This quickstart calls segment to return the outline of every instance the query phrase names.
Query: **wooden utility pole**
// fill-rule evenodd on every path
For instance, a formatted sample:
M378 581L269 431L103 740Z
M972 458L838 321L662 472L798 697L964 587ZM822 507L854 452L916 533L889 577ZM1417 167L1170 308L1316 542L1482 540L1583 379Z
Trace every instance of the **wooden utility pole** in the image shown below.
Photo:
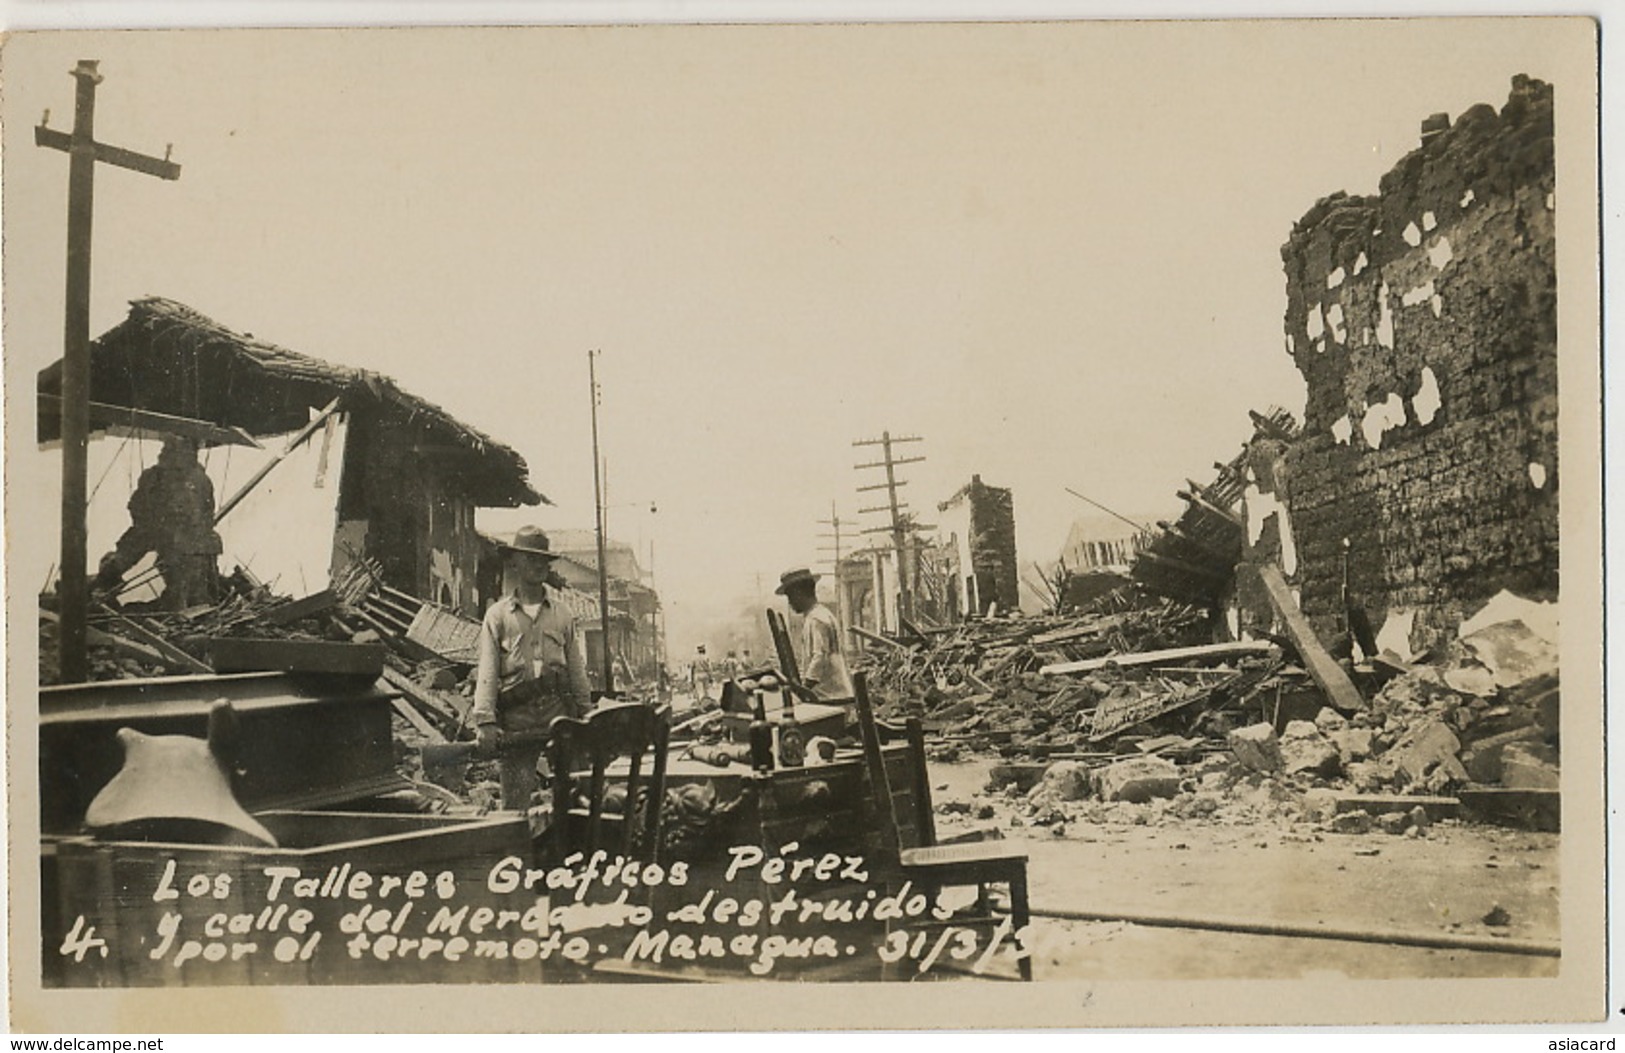
M847 622L846 607L846 599L841 567L843 556L842 541L843 537L841 528L843 523L836 509L836 504L832 499L830 519L817 521L821 525L831 527L831 532L817 535L822 540L831 540L834 546L820 546L819 551L832 553L832 561L838 623L842 630L844 639L844 633Z
M603 669L603 691L606 698L614 697L614 665L610 633L610 615L608 601L605 528L605 509L600 454L597 411L600 399L600 392L596 379L595 361L598 351L589 350L589 376L591 388L591 417L595 498L597 563Z
M87 478L89 415L89 343L92 231L95 164L100 162L169 180L179 179L180 167L165 156L162 160L94 141L95 88L101 81L96 60L80 60L72 74L77 80L74 124L71 134L48 129L49 110L36 128L36 145L66 152L70 158L67 232L66 300L62 381L61 437L63 448L61 526L58 596L60 608L59 639L59 681L82 682L87 676L86 635L88 598L87 575Z
M893 445L924 441L920 436L893 437L885 430L880 439L861 440L853 442L854 447L881 446L883 453L880 461L856 465L857 470L884 468L886 479L884 483L857 487L858 493L886 489L888 500L887 505L861 509L859 513L890 512L890 526L863 531L869 533L889 532L892 536L898 563L899 609L900 618L912 617L912 590L908 565L908 537L912 528L903 515L903 510L909 505L898 500L897 490L907 482L896 478L896 468L902 465L924 461L924 457L899 458L894 456Z

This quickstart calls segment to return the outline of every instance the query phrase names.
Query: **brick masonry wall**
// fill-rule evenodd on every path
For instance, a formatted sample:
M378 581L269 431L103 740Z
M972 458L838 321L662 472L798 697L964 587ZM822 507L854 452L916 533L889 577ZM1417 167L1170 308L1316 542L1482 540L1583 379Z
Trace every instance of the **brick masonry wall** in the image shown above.
M1294 228L1282 252L1287 279L1286 346L1307 383L1306 427L1284 460L1286 502L1297 550L1299 602L1319 633L1342 633L1343 540L1347 537L1349 588L1378 626L1393 608L1417 610L1417 646L1447 639L1460 619L1502 588L1535 598L1555 598L1558 584L1558 504L1554 196L1551 87L1519 76L1501 112L1481 104L1426 140L1382 179L1377 197L1332 196L1317 203Z

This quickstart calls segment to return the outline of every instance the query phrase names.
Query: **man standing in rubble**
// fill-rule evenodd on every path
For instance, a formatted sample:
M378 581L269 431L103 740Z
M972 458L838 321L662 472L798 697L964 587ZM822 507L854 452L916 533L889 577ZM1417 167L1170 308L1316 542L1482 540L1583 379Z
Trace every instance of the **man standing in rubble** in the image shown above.
M93 586L104 593L118 588L125 574L149 552L155 553L155 565L164 582L162 606L174 610L215 602L219 593L218 559L224 548L214 525L215 508L213 484L197 459L197 442L179 436L166 439L156 463L143 471L127 505L131 524L101 561Z
M833 612L817 599L816 586L819 576L803 567L782 574L777 593L785 596L791 610L803 616L801 659L801 677L803 684L821 700L846 701L853 698L853 688L842 645L838 620Z
M512 591L488 608L479 638L475 696L470 718L478 729L480 750L488 754L499 751L499 731L507 735L545 730L557 716L581 716L588 710L590 695L583 641L577 621L554 594L551 570L554 558L547 535L537 527L523 527L503 549ZM538 765L545 745L539 741L500 749L499 760L502 808L525 812L540 783Z

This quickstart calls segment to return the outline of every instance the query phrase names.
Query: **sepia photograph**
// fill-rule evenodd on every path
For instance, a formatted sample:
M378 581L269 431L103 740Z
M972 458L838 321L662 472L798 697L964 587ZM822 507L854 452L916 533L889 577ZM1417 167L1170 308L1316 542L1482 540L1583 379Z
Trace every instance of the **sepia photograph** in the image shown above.
M1539 1023L1606 1019L1598 51L1591 18L1075 21L16 31L2 44L10 1025L18 1032L544 1031Z

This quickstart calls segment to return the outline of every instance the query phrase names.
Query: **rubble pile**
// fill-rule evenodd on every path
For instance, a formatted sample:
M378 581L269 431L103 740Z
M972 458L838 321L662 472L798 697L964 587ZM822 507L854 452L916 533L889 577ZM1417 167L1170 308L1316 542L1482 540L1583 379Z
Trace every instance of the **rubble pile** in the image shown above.
M1387 679L1364 710L1347 715L1325 706L1313 718L1233 724L1224 734L1222 749L1210 748L1221 724L1243 714L1235 708L1210 712L1204 726L1209 738L1200 744L1167 736L1119 743L1116 755L1063 758L1035 777L1012 765L994 767L988 792L1011 808L1011 824L1060 827L1070 822L1149 824L1188 820L1222 823L1311 823L1331 832L1422 836L1434 820L1458 815L1537 829L1555 829L1559 783L1558 719L1559 683L1554 646L1555 630L1539 606L1501 601L1499 608L1464 625L1462 637L1432 665L1390 664Z

